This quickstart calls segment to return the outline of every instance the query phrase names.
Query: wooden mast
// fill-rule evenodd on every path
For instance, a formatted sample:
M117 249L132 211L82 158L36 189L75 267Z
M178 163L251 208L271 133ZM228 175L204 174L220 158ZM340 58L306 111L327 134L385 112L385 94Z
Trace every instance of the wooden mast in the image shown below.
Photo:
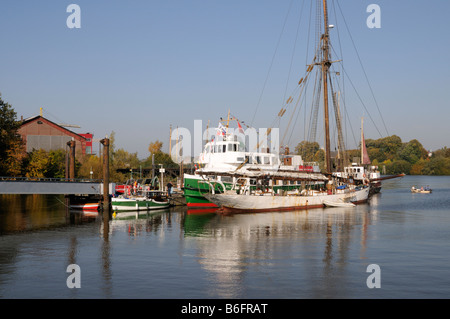
M363 165L364 159L364 149L363 142L364 144L363 131L363 116L361 119L361 138L360 136L361 143L360 141L361 145L361 157L360 161L361 165Z
M331 173L331 155L329 121L328 98L328 74L331 63L329 59L329 31L327 11L327 4L326 0L323 0L324 25L323 44L323 55L321 64L322 66L323 94L324 92L324 115L325 135L326 171L327 173Z

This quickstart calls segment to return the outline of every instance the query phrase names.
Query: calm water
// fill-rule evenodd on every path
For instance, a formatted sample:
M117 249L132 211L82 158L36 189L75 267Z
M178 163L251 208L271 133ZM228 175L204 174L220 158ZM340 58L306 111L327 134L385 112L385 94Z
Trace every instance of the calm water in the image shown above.
M105 227L101 216L93 217L72 214L67 217L62 196L0 195L0 298L162 298L166 299L205 298L260 298L450 298L450 177L408 177L384 182L382 193L374 196L369 204L350 208L332 208L293 212L222 216L210 213L194 213L181 207L149 214L142 213L137 220L133 214L127 219L114 219ZM68 289L66 282L70 274L66 271L69 264L78 264L81 270L81 288ZM372 274L366 271L369 264L377 264L380 268L381 287L369 289L365 280ZM433 187L433 194L411 194L409 190L412 185Z

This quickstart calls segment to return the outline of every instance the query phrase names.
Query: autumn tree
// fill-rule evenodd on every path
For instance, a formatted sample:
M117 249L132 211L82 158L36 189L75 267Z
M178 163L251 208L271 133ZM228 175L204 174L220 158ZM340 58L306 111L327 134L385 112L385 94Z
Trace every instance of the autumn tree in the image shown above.
M424 168L426 164L426 160L425 159L421 159L414 164L413 164L410 171L410 175L422 175L423 173Z
M111 164L111 168L113 172L111 177L117 182L124 181L128 178L127 174L122 173L117 170L122 169L135 169L140 167L141 163L137 156L137 152L133 153L130 153L121 148L115 151L114 160Z
M129 153L122 148L116 149L115 142L115 133L113 130L109 136L109 177L111 181L117 183L124 182L128 178L127 174L123 173L123 169L127 169L140 168L141 162L138 158L137 153ZM92 167L94 178L103 178L102 171L103 159L90 156L92 157L86 157L82 159L82 164L80 168L80 175L87 178L88 173Z
M27 156L23 143L22 139L16 139L10 142L10 146L6 153L6 159L4 165L7 169L6 175L11 176L23 176L25 168L23 164ZM1 172L0 175L4 175ZM1 162L0 165L1 167Z
M156 140L155 142L151 142L149 145L148 149L150 153L150 156L143 162L143 166L146 167L151 167L152 165L152 158L154 155L154 161L155 165L157 165L162 164L164 168L165 167L177 168L179 166L172 160L171 155L162 151L163 142Z
M3 101L0 93L0 176L11 176L20 174L21 170L21 162L26 155L23 146L23 142L18 132L21 122L16 120L16 113L10 104Z
M25 176L29 177L48 178L65 178L65 154L64 150L56 150L46 151L42 149L38 149L28 153L28 157L24 160L24 164L26 167L25 172Z
M163 146L163 142L156 140L155 142L151 142L149 145L148 149L150 153L150 155L155 154L159 152L161 152L162 146Z
M86 178L101 179L103 178L102 161L98 156L94 155L85 155L81 157L80 158L80 166L77 173L77 177L82 178ZM91 177L91 173L92 171L92 175Z

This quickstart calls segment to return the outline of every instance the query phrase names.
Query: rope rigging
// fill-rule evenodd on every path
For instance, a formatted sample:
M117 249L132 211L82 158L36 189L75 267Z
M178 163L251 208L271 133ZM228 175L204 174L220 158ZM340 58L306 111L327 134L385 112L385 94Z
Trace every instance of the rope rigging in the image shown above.
M325 84L321 83L325 80L319 67L315 70L313 80L311 77L315 66L319 66L324 62L319 62L318 59L324 51L324 47L330 48L322 58L327 65L326 73L332 75L327 77L326 81L329 87L332 106L329 118L334 112L335 126L333 130L336 139L335 143L339 156L345 159L345 145L349 145L346 137L349 130L356 145L358 145L351 123L345 90L346 82L352 87L358 99L378 133L382 135L366 105L349 76L342 60L331 61L331 55L343 57L340 31L337 16L336 5L339 10L346 29L349 35L374 101L380 115L387 134L389 134L382 116L372 88L344 16L337 0L332 2L332 12L334 13L335 25L328 28L335 27L336 29L339 55L335 48L328 39L328 29L325 35L323 29L327 28L328 22L324 25L320 22L323 8L321 0L311 0L311 6L309 10L310 21L308 25L307 34L306 59L308 59L309 41L312 28L313 5L316 1L315 16L315 48L314 57L311 64L307 64L306 71L300 79L296 87L292 90L292 94L287 98L288 84L292 76L293 63L299 34L301 18L304 8L304 1L301 5L300 17L297 23L297 29L295 35L294 45L290 59L288 74L281 108L265 135L270 135L270 130L277 125L281 127L282 118L290 115L280 142L280 146L290 142L295 131L295 127L303 109L305 114L304 121L304 136L303 140L312 143L317 141L318 123L321 101ZM292 9L292 0L289 5L284 21L263 87L250 125L240 122L250 128L253 123L261 102L274 61L276 55L279 49L281 38L286 26L288 17ZM314 81L312 94L306 92L309 85L307 80ZM309 107L305 106L310 98L311 102ZM309 111L309 124L307 117Z

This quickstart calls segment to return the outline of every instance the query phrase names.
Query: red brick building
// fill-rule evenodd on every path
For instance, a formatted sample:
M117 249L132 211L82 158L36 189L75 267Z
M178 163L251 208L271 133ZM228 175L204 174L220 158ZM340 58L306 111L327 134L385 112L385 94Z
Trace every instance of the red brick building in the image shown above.
M93 143L92 145L93 139L93 134L91 133L87 133L83 134L78 134L81 136L85 138L86 139L85 148L85 154L90 154L90 155L94 154L93 147Z
M61 149L66 150L67 142L75 139L75 150L76 154L92 154L92 139L93 135L89 133L86 137L71 131L66 128L47 119L40 115L31 117L22 121L22 125L18 131L24 141L27 153L34 150L43 149L47 151ZM89 137L90 142L87 141Z

